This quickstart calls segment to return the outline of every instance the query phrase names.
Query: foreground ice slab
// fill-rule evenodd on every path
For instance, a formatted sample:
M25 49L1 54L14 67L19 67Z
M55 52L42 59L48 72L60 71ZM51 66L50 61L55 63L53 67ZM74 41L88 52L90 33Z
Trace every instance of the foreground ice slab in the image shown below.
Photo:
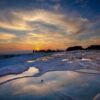
M30 67L28 70L20 74L14 74L16 75L11 74L13 75L8 75L0 77L0 84L7 83L5 82L10 81L14 79L25 77L32 76L40 72L39 71L38 69L34 67Z
M97 100L99 99L95 99L99 97L98 95L100 92L100 76L99 74L95 74L81 73L70 71L51 71L53 72L48 72L39 77L30 77L17 79L4 84L0 85L0 100Z
M37 53L34 57L34 53L33 55L22 56L4 60L0 60L0 82L3 84L0 84L0 100L100 100L100 52L98 51L74 51L72 52L67 52L48 54L44 55L42 52L40 56L39 57Z
M23 55L19 57L15 57L10 59L4 60L0 60L0 76L11 74L18 74L23 72L27 70L28 70L29 67L32 66L36 67L40 72L39 71L38 75L41 75L48 71L56 71L71 70L69 71L84 69L88 69L98 71L100 72L100 51L73 51L71 52L63 52L55 53L47 54L49 53L43 54L45 53L40 53L24 56Z

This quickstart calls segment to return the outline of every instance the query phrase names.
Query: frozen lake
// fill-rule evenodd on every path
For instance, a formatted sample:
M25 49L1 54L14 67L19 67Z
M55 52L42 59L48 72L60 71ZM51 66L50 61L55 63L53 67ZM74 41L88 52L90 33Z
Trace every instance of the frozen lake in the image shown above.
M1 59L0 62L0 100L33 100L31 99L38 100L100 100L100 52L98 51L75 51L71 52L50 53L52 54L45 53L41 53L37 54L27 55L5 59Z

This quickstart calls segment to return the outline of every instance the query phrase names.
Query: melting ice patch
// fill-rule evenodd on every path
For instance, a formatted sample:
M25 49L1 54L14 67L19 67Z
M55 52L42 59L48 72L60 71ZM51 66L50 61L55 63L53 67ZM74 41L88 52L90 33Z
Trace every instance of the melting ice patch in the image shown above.
M21 97L21 99L28 100L62 100L62 99L67 100L94 100L92 99L96 96L95 98L97 98L97 97L96 94L100 92L100 79L99 81L100 76L99 75L91 74L87 74L81 73L70 71L51 71L53 72L48 72L39 77L31 77L25 78L14 80L10 82L6 83L8 84L3 84L0 88L0 95L1 99L8 98L7 100L19 100L17 99ZM5 97L5 95L6 93L8 97ZM5 90L9 90L11 92L9 92ZM87 95L87 91L86 93L87 89L88 90L88 94ZM42 84L41 81L41 80L43 80ZM99 100L98 99L94 99L95 100ZM3 92L5 93L2 93Z
M64 94L60 92L62 91L60 89L64 88L66 85L71 83L71 82L79 77L79 74L75 72L67 71L54 71L52 72L48 72L39 77L35 77L25 78L14 80L8 83L8 84L4 84L4 86L5 88L5 85L9 85L7 87L9 88L10 87L11 92L12 90L12 96L17 96L21 94L26 95L30 94L34 96L41 96L39 97L50 94L55 94L56 97L56 93L54 92L58 92L57 96L59 97L58 95L62 94L62 95ZM41 80L44 80L42 84L41 81ZM67 95L66 93L66 97L67 99ZM1 94L1 90L0 92ZM53 100L55 100L54 98ZM58 98L57 100L59 100Z
M27 76L31 76L36 74L40 72L39 71L37 68L33 67L28 67L30 68L26 71L20 74L15 75L17 74L12 75L8 75L0 77L0 83L4 82L5 81L10 80L15 78Z

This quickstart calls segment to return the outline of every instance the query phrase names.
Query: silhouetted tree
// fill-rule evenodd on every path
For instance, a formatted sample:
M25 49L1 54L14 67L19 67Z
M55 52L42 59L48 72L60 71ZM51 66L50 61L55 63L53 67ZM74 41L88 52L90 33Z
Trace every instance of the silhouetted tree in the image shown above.
M64 50L53 50L50 49L46 50L40 50L36 51L38 50L33 50L33 52L41 52L45 53L58 52L62 52Z
M74 47L70 47L66 49L66 51L70 51L79 50L85 50L81 47L83 46L72 46Z
M87 46L86 50L100 50L100 45L92 45L88 47Z

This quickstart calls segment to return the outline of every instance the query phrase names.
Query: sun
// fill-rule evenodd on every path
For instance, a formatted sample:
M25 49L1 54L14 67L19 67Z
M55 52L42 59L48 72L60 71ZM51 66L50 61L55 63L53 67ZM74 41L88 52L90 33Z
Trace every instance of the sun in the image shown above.
M39 51L41 49L38 47L36 47L35 50Z

